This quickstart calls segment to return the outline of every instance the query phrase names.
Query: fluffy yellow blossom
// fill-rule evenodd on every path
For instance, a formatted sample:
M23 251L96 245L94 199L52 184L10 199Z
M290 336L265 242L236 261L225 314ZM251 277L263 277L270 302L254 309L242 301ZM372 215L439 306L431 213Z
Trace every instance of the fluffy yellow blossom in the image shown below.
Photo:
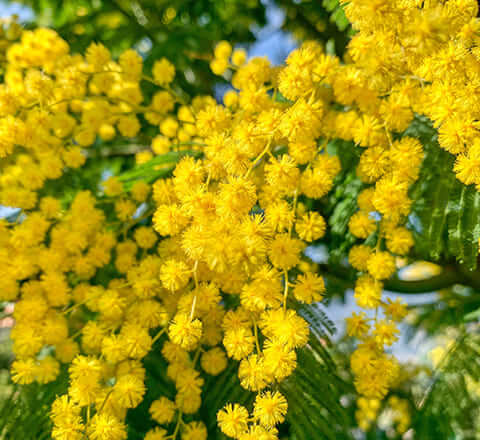
M347 329L347 334L354 337L361 338L366 335L369 329L368 320L364 312L358 313L352 313L351 317L346 319Z
M273 428L275 425L284 421L284 417L287 411L287 402L284 396L278 392L272 392L268 391L263 394L258 394L254 404L253 416L266 428Z
M356 213L350 218L349 225L349 229L352 234L356 237L365 239L366 238L375 231L376 227L375 222L369 215L368 213L362 212L361 211Z
M378 280L382 280L390 277L394 273L396 268L395 263L395 259L389 252L376 251L372 253L367 262L367 267L368 271L374 278Z
M223 433L230 437L238 439L241 435L247 431L247 423L249 416L248 411L242 406L238 404L227 404L225 408L221 410L217 413L217 418L219 426Z
M363 308L370 309L375 308L380 305L381 297L381 293L382 287L380 282L371 277L367 275L364 275L357 279L357 282L355 286L354 296L356 300L358 305Z
M187 350L193 349L198 343L202 334L202 322L197 319L191 319L187 314L177 314L169 327L169 335L172 341Z
M224 351L218 347L215 347L206 352L202 354L201 361L201 365L203 370L207 373L211 375L215 376L219 374L224 371L227 366L227 358Z
M316 212L310 212L305 215L297 222L296 226L296 230L301 239L310 242L318 239L322 237L325 233L326 225L324 220L322 216Z
M154 64L152 71L154 79L161 85L167 85L173 81L175 74L175 68L167 59L163 58L156 61Z
M295 298L299 301L309 304L313 302L321 301L323 293L325 292L325 284L323 278L317 275L310 272L308 272L303 275L301 275L297 278L295 286L293 291Z
M151 405L149 411L152 417L157 423L162 424L166 424L170 423L173 419L175 412L175 403L165 397L161 397L160 399L154 401Z

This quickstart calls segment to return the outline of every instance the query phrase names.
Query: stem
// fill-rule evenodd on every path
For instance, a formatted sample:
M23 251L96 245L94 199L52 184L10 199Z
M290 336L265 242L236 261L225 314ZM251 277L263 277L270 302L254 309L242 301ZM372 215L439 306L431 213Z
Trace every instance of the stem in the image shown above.
M250 173L258 162L262 159L265 154L269 151L273 137L271 136L265 148L260 154L252 163L249 168L245 176L245 178L249 176Z
M101 413L105 406L108 399L113 391L113 389L111 389L107 394L105 397L104 401L103 401L101 406L98 412Z
M86 304L90 301L104 294L105 292L103 291L101 291L95 295L92 296L79 303L75 304L68 308L63 311L62 314L67 314L81 306Z
M194 295L193 302L192 300L192 305L190 315L190 320L193 320L196 304L197 299L197 295Z
M284 270L284 281L285 285L284 290L283 305L283 309L285 313L286 311L287 300L288 294L288 272L285 268Z
M256 321L254 317L252 317L254 325L254 334L256 346L257 352L257 354L259 354L261 353L259 341L258 334L258 330Z
M152 339L152 344L158 340L166 331L166 327L164 328L158 332L156 336Z
M197 274L198 264L198 260L196 260L194 264L193 271L193 275L195 284L195 288L198 288L198 281Z
M439 363L437 367L434 375L428 388L424 394L421 400L417 405L417 410L421 410L424 406L431 394L431 392L435 384L438 380L442 369L450 357L458 348L463 342L467 336L467 332L463 331L461 335L457 339L453 345L446 351Z
M195 354L194 358L192 362L193 362L193 368L194 368L202 351L203 351L201 347L198 347L198 348Z
M172 435L166 437L166 439L168 439L175 440L179 431L180 427L180 426L182 423L182 413L183 412L179 411L177 423L175 427L175 429Z
M295 215L297 206L298 196L298 188L297 188L294 193L293 204L293 221L289 223L289 234L291 237L293 223L295 220Z

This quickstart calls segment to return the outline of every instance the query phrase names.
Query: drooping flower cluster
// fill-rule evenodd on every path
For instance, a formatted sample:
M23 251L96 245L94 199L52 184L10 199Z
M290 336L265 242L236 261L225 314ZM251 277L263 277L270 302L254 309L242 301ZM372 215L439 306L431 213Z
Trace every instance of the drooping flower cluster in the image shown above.
M288 407L284 395L267 389L291 374L296 365L295 349L307 344L309 333L307 322L286 304L290 301L308 303L321 300L325 285L302 251L309 243L323 237L326 226L322 215L308 210L304 201L327 195L340 168L339 160L317 146L328 103L319 83L296 102L282 103L273 93L276 72L265 59L255 59L239 69L233 79L239 93L229 93L229 106L218 105L211 98L195 98L190 105L182 104L169 87L175 69L164 59L153 66L153 78L142 76L142 60L132 51L126 51L115 63L102 45L92 43L85 56L69 55L67 44L51 31L25 32L20 42L11 46L7 54L10 63L2 97L3 121L19 127L19 137L3 143L7 177L12 176L7 187L30 193L29 203L3 198L5 204L21 207L26 215L15 223L2 222L2 268L3 300L15 301L16 326L12 334L17 359L12 366L12 379L20 384L55 381L63 364L69 364L69 393L56 399L52 409L53 439L126 439L125 412L139 405L146 393L143 359L161 339L161 353L169 364L167 374L177 388L175 401L163 397L153 402L150 411L153 419L163 425L176 421L175 432L186 438L206 438L206 430L201 422L186 423L182 418L199 411L204 374L217 375L227 367L227 356L240 361L239 378L243 387L258 393L252 414L241 427L232 427L228 408L218 416L221 429L244 438L265 435L275 438L275 425L283 421ZM171 178L156 181L152 188L139 180L126 194L122 183L114 176L103 181L98 192L81 191L70 201L49 196L43 182L69 172L61 157L73 148L84 163L87 157L84 148L96 149L97 136L106 141L118 135L133 138L142 127L137 115L159 128L151 143L155 154L181 149L184 142L201 145L201 159L187 154L177 165ZM26 177L14 172L28 161L37 169L44 152L59 160L57 175L43 175L37 186L22 186ZM145 106L139 81L148 81L161 88ZM37 95L23 94L30 76L38 76ZM224 296L237 296L239 305L225 310ZM165 438L167 431L159 427L149 432L146 438ZM42 124L28 121L32 114L41 116ZM311 44L311 50L320 55L322 49ZM58 119L66 124L60 135ZM157 205L153 217L147 206ZM30 135L28 129L37 129L42 132ZM34 143L44 140L42 149Z
M398 338L397 324L406 316L405 304L382 298L383 283L396 272L396 256L407 255L414 241L405 224L412 205L407 191L418 177L423 155L421 142L404 134L415 113L425 113L439 124L440 144L459 155L456 168L461 180L471 184L457 164L473 160L473 146L463 137L464 150L448 148L444 132L457 113L459 102L472 94L474 68L453 86L452 71L475 59L477 2L465 0L419 2L415 0L350 0L344 9L359 33L351 40L345 64L309 41L289 55L284 68L272 67L264 57L246 61L244 51L234 51L226 41L219 44L210 68L217 74L232 69L232 87L220 105L212 97L195 97L188 103L171 88L176 69L165 59L157 60L149 77L144 71L140 55L128 49L114 62L104 45L92 43L84 55L70 54L68 45L52 30L24 31L20 41L8 48L4 83L0 87L0 204L23 209L14 222L0 222L0 299L15 302L13 381L22 384L55 381L63 364L68 365L69 393L56 399L51 412L54 440L125 440L127 410L139 406L148 390L143 359L155 350L167 361L166 376L175 384L175 398L162 395L150 406L151 419L159 425L148 432L145 440L207 439L207 428L197 417L206 375L220 375L230 362L237 361L240 386L256 394L252 410L232 401L217 414L218 426L227 436L242 440L277 438L277 425L285 420L288 402L276 386L295 372L298 350L308 344L309 328L296 306L321 301L325 291L325 282L303 250L323 238L327 227L317 201L333 190L341 159L327 147L332 139L342 139L361 154L356 172L363 185L357 200L358 209L349 220L349 232L358 241L350 250L348 262L358 273L354 296L362 310L347 319L347 333L360 341L350 360L357 390L369 404L384 397L398 379L399 364L387 351ZM119 138L133 138L142 133L152 145L137 155L138 163L173 152L181 158L170 176L148 184L140 179L130 186L113 176L75 194L59 195L58 187L44 185L89 164L104 144ZM440 75L438 51L463 45L461 61ZM143 82L153 85L156 91L149 99L142 92ZM465 96L452 96L447 86L460 90L464 83ZM434 73L424 67L424 59L437 69Z
M382 282L395 273L395 256L407 255L413 243L412 234L403 226L410 211L409 187L418 177L423 155L422 146L418 140L403 135L415 113L427 115L438 129L440 146L458 156L454 169L459 179L466 184L475 183L474 151L476 95L471 88L478 63L475 57L478 35L477 2L468 0L418 2L414 1L382 1L367 2L354 0L343 3L347 17L358 32L349 43L348 56L353 62L342 67L347 73L337 78L338 92L335 84L336 99L346 105L356 104L363 114L343 124L356 144L366 148L360 159L356 174L368 185L358 196L359 211L350 218L349 228L352 234L359 239L368 239L368 243L355 246L350 250L349 263L361 273L355 287L355 297L360 307L374 311L374 316L356 312L347 320L348 334L360 338L361 343L352 355L351 366L356 378L357 391L371 399L383 398L398 375L398 365L394 359L384 354L382 347L389 347L399 338L396 323L402 320L407 311L401 302L381 299Z
M361 67L375 87L389 97L382 104L380 111L385 122L390 129L401 131L409 121L412 110L430 117L438 131L438 140L441 147L456 156L455 171L458 179L467 185L480 185L480 169L478 136L479 132L478 95L480 56L480 24L478 18L478 3L473 0L426 1L408 0L389 1L385 0L374 1L340 0L345 6L346 15L359 32L349 44L349 53L356 66Z

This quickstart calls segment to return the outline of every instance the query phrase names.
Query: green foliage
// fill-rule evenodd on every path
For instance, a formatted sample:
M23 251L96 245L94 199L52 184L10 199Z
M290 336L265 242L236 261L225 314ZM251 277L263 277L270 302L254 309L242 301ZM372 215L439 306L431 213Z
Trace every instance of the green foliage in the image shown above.
M36 383L26 386L11 385L7 391L7 395L0 403L0 438L6 440L15 440L19 439L30 440L45 440L50 439L51 424L49 418L49 414L51 405L56 396L65 393L67 388L66 375L65 370L56 381L47 385L41 385Z
M297 440L307 440L315 438L321 433L322 438L336 440L351 439L351 429L354 424L350 414L340 403L341 397L354 393L353 385L339 377L339 367L332 357L330 337L335 331L334 325L320 308L313 306L302 308L301 313L310 324L312 333L308 347L298 351L298 366L293 375L281 384L280 388L287 398L289 405L287 420L290 426L288 439Z
M466 186L457 180L452 170L454 160L453 156L439 147L436 132L426 118L417 117L405 134L420 138L424 146L425 156L419 179L411 190L411 197L413 201L413 212L410 223L416 234L416 250L421 258L437 260L446 260L454 258L471 270L475 269L477 265L478 243L480 236L480 227L478 220L480 213L480 194L473 185Z
M464 331L447 351L430 381L430 386L418 403L418 409L415 413L415 418L414 422L416 434L420 438L436 438L447 439L452 438L475 439L480 415L480 403L477 395L472 392L472 386L480 380L480 341L477 333L468 333Z

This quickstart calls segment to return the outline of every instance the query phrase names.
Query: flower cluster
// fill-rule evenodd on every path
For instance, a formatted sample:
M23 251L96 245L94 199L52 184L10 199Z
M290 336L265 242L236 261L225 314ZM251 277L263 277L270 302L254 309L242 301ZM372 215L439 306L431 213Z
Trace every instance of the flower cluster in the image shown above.
M438 129L440 145L448 151L458 155L454 170L461 181L467 184L476 183L474 155L475 119L475 93L471 90L475 68L475 46L478 36L477 2L468 0L449 1L445 2L385 1L366 2L353 0L342 2L347 16L358 33L350 40L347 57L353 62L341 67L347 74L338 76L334 89L337 100L345 105L355 104L362 112L360 118L356 115L344 123L350 138L358 145L367 149L362 153L357 170L358 176L369 186L360 193L358 200L359 211L350 218L349 228L353 235L368 242L351 248L349 256L349 263L360 272L355 288L355 297L360 308L375 311L374 316L356 312L347 320L348 334L360 338L361 343L352 355L351 368L356 377L357 390L371 400L382 398L398 376L398 363L384 353L383 347L391 346L397 339L398 331L396 325L406 314L405 306L398 301L382 300L382 282L396 271L395 256L406 255L413 244L412 234L403 226L410 211L409 187L418 177L423 155L421 142L403 135L415 113L427 115Z
M170 299L175 305L173 317L168 327L169 343L197 357L203 347L222 343L229 358L239 361L238 376L243 387L257 394L252 416L240 405L229 405L218 414L219 426L226 435L236 438L276 438L276 425L284 420L287 404L283 394L267 390L288 377L296 367L296 349L305 346L309 336L308 323L290 306L290 301L309 303L321 300L325 287L322 277L316 274L303 251L308 244L323 237L326 227L325 221L319 213L308 209L308 200L321 198L329 192L340 169L339 159L322 150L318 139L323 135L322 122L330 104L318 81L290 102L277 100L277 73L265 59L254 59L234 71L232 82L236 90L226 95L225 105L209 104L194 114L196 134L204 145L202 159L186 156L178 163L171 178L158 181L153 185L153 196L157 205L153 218L153 228L162 238L166 258L159 270L162 288L170 293ZM294 54L309 71L313 68L314 57L323 53L318 45L312 44ZM188 359L171 357L169 361L180 394ZM222 42L216 51L216 59L230 54L228 43ZM225 309L221 301L224 296L236 297L235 306ZM189 390L188 398L200 404L199 393Z
M387 1L383 0L370 2L342 0L348 18L359 32L349 44L349 54L356 65L362 68L376 88L388 97L383 104L382 116L389 128L394 130L403 129L413 111L428 116L438 130L438 140L441 147L456 156L454 171L460 181L466 184L480 184L480 166L478 148L479 124L477 86L479 81L480 51L480 24L477 17L479 4L473 0L426 1L406 0Z
M327 286L305 249L323 239L328 226L319 209L341 171L341 159L329 142L339 138L361 155L355 172L363 185L357 199L358 208L347 224L354 243L347 261L358 273L354 296L361 310L347 319L347 333L360 341L350 358L361 409L372 420L389 389L399 380L399 365L388 349L399 338L397 324L407 315L404 303L382 297L383 283L396 272L396 257L407 255L415 241L405 225L412 206L408 190L418 178L423 156L422 143L404 133L416 113L426 114L438 125L440 145L458 156L455 171L464 183L477 183L475 129L477 10L475 1L349 0L344 10L358 32L351 40L345 62L325 53L319 44L309 41L291 53L283 67L272 67L266 58L246 59L245 53L221 41L210 66L216 74L231 73L231 87L220 104L210 97L195 97L189 102L174 91L175 68L166 58L156 61L148 77L138 54L130 48L114 61L104 45L92 43L84 55L71 54L67 43L52 30L23 31L20 41L7 47L4 83L0 85L0 204L22 208L15 221L0 222L0 291L2 300L15 302L13 381L24 384L55 381L62 369L69 371L68 393L56 399L51 409L54 440L126 440L126 411L139 406L149 391L144 360L152 351L161 355L167 364L165 376L174 383L175 396L160 395L150 406L150 416L157 425L146 434L145 440L206 440L208 430L198 416L206 377L219 375L237 361L240 386L256 394L251 410L233 401L217 413L218 425L225 435L240 440L274 440L288 410L281 384L297 367L297 350L308 345L309 325L298 310L301 305L321 301ZM149 147L137 154L137 163L151 163L154 171L167 162L155 161L157 155L181 157L170 176L148 183L139 179L126 185L115 175L75 194L61 194L46 182L74 176L74 169L87 167L104 144L119 138L134 139L140 134L149 141ZM408 416L399 417L402 432L408 428ZM400 404L391 402L403 414L408 411Z
M204 96L185 104L170 87L176 71L165 58L154 63L151 77L144 75L141 58L130 49L113 62L106 47L93 43L84 56L70 54L67 44L51 30L28 31L6 51L9 62L1 99L5 169L2 203L23 209L16 222L2 221L2 300L16 301L12 379L19 384L55 381L64 364L68 365L69 393L57 398L52 408L53 438L65 440L84 438L115 440L127 438L125 419L128 409L138 407L146 394L144 358L161 342L161 354L169 364L166 374L175 384L177 392L174 401L164 396L154 401L150 409L153 420L166 427L175 421L174 435L158 426L145 437L152 440L181 434L184 439L207 438L204 424L183 420L200 409L204 374L218 375L227 367L227 356L240 362L238 374L243 388L258 393L252 415L236 426L238 405L218 414L219 426L227 433L249 439L263 434L275 439L276 425L284 420L288 405L283 394L267 390L290 375L296 367L296 349L306 345L309 335L308 324L289 304L320 301L326 286L303 251L307 245L325 235L325 219L308 205L330 192L341 162L318 145L330 100L319 81L307 93L288 103L277 99L277 73L265 59L254 59L238 69L232 81L238 91L227 94L225 107ZM184 150L184 144L199 146L200 157L186 153L169 178L156 181L152 188L140 180L127 191L115 176L104 180L97 191L82 191L67 200L55 197L44 183L84 164L93 148L118 136L129 138L137 136L143 122L157 127L149 155ZM148 81L159 89L146 104L139 82ZM312 44L304 52L309 69L321 47ZM242 53L235 53L233 63L243 63ZM7 194L25 194L29 197L11 199ZM226 296L237 298L226 307ZM153 218L149 206L156 206Z

